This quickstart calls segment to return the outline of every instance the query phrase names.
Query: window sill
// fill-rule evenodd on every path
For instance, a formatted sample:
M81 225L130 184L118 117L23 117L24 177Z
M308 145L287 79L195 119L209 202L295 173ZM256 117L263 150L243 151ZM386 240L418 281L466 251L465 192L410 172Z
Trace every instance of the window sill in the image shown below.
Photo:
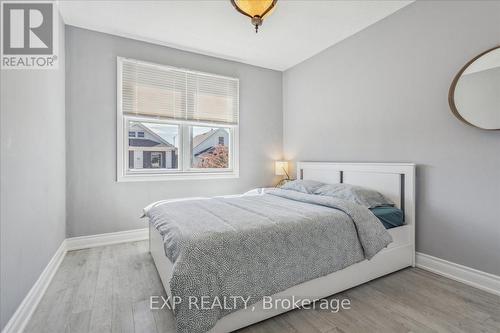
M119 175L117 178L117 182L128 182L163 181L186 180L201 180L220 179L224 179L239 178L239 172L218 172L216 173L183 173L161 174L135 174Z

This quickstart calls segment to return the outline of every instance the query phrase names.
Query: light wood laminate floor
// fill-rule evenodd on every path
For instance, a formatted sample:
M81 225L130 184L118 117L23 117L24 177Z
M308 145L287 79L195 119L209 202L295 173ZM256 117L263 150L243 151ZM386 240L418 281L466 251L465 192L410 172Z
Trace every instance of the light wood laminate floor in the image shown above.
M408 268L330 297L338 299L349 298L352 305L351 309L333 313L328 310L312 310L298 309L243 329L238 332L245 333L292 332L319 332L323 333L352 332L500 332L500 297L482 291L416 268ZM27 326L25 332L94 332L98 333L113 332L160 332L164 333L175 332L173 315L167 310L149 310L149 299L150 295L165 295L164 291L152 259L148 251L148 242L142 241L69 252L66 256L41 302Z

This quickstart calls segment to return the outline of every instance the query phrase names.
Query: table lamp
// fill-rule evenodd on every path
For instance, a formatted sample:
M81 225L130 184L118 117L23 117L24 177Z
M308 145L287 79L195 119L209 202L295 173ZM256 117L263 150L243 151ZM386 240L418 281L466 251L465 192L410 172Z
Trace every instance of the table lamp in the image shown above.
M275 187L279 187L291 180L288 173L288 162L286 161L275 161L275 175L278 176L285 176L285 178L281 179L279 183Z

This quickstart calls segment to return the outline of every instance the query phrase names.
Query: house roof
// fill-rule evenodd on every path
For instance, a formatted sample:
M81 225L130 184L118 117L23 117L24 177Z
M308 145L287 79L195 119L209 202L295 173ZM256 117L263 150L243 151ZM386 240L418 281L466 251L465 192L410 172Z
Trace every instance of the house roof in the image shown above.
M212 129L209 131L205 133L198 135L193 138L193 148L195 148L205 141L213 135L218 132L222 130L220 128L218 129Z
M129 138L129 146L134 147L146 147L161 146L165 146L165 144L163 143L147 139L137 138Z
M199 145L207 139L213 134L217 131L213 129L211 129L211 130L205 133L198 135L193 138L193 148L197 147Z
M129 139L129 145L132 146L143 146L148 147L155 146L161 144L174 148L174 146L170 143L157 134L146 126L139 122L135 123L134 124L134 125L139 127L152 136L158 141L156 144L151 144L145 141L153 142L155 142L151 140L145 139ZM131 144L132 140L136 140L134 141L138 144L137 145L135 145ZM146 145L142 145L138 143L142 142Z

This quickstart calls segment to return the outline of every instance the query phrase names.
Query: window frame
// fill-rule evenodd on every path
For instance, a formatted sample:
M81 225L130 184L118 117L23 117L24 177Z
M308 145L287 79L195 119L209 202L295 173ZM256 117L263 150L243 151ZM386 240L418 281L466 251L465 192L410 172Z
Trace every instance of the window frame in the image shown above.
M116 159L117 173L116 182L153 181L186 180L206 179L239 178L239 124L229 124L178 120L162 119L151 117L124 115L122 111L122 62L127 60L141 62L137 60L117 57L117 114ZM146 122L175 125L179 125L178 169L170 169L160 168L148 170L129 170L129 152L128 121L133 121ZM218 168L192 168L191 151L192 139L191 126L199 127L222 128L229 129L229 135L227 144L229 151L229 168L220 169ZM163 65L153 64L161 67ZM239 113L239 102L237 112ZM147 65L152 63L145 62ZM202 73L204 74L213 75L208 73Z

